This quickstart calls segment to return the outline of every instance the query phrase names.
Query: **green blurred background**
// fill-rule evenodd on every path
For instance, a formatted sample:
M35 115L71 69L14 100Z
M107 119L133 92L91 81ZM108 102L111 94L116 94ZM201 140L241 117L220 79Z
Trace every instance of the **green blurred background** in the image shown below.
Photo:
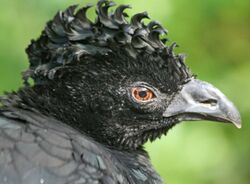
M187 53L187 62L191 69L199 78L212 83L220 89L234 102L241 112L243 123L243 128L239 130L228 124L223 124L208 122L193 122L183 123L169 132L167 136L153 143L148 143L146 147L151 157L153 164L164 180L170 184L250 184L250 178L250 80L250 0L150 0L117 0L117 3L133 4L133 9L126 11L130 14L147 10L151 18L162 22L169 31L170 42L176 41L181 46L175 51ZM18 89L22 84L20 72L25 70L29 64L24 50L32 39L38 37L46 22L59 10L65 9L68 5L77 4L94 3L94 0L0 0L0 95L4 92ZM94 17L94 9L89 16Z

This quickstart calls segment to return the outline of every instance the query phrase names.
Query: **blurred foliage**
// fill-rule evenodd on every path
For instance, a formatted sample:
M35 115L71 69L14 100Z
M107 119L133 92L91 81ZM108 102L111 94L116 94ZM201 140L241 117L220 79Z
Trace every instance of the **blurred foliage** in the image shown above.
M150 143L146 145L155 168L168 183L173 184L183 183L188 184L213 184L217 183L238 184L250 184L250 126L248 122L250 118L250 47L250 0L208 0L204 1L194 0L117 0L117 3L124 3L133 5L133 9L127 12L131 14L147 10L152 18L160 21L167 27L170 33L170 42L177 41L180 46L175 52L183 52L188 54L187 62L192 70L199 78L210 82L219 88L234 102L241 112L243 123L243 127L240 131L229 125L207 122L183 123L175 128L166 136L152 144ZM0 0L0 92L15 90L22 85L20 72L25 70L28 66L27 57L24 51L32 38L37 38L44 26L45 22L52 18L57 11L64 9L69 5L76 4L95 3L91 0L86 1L80 0ZM94 19L94 9L89 14Z

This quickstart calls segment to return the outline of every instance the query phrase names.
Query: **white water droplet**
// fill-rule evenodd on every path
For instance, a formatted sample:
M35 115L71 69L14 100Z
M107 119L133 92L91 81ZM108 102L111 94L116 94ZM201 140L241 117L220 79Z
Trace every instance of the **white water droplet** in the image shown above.
M44 184L44 182L45 182L43 178L40 179L40 184Z

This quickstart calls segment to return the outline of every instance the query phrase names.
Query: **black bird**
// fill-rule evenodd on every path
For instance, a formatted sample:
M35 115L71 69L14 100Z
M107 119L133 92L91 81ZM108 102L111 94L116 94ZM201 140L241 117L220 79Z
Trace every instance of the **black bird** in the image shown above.
M53 20L49 21L39 39L33 41L27 49L30 63L30 67L23 75L25 86L16 92L9 93L1 97L0 118L0 184L7 184L141 184L162 184L163 182L150 163L148 155L142 145L149 140L153 141L183 120L210 120L222 122L231 122L240 128L241 124L240 116L233 104L217 89L208 83L198 80L190 71L185 64L183 55L174 54L175 43L169 46L164 45L167 39L161 37L167 32L158 21L152 21L146 25L141 20L149 17L146 12L136 14L128 21L124 10L131 7L127 5L120 5L112 13L109 8L116 5L113 1L101 0L97 4L96 13L98 18L93 22L88 19L86 12L91 6L87 6L79 9L75 6L71 6L65 11L57 13ZM34 79L34 85L29 84L29 79Z

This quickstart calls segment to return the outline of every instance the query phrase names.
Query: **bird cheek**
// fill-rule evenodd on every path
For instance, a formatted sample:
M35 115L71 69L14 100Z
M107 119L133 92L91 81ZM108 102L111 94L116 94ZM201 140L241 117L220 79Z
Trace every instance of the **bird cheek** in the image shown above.
M91 103L91 108L94 113L99 113L103 115L106 114L111 114L112 111L114 107L114 99L110 97L104 97L100 96L100 97L93 99Z
M131 102L131 110L138 113L143 114L156 114L156 112L163 111L164 108L161 107L161 103L156 101L151 101L153 102L145 103L141 103Z

